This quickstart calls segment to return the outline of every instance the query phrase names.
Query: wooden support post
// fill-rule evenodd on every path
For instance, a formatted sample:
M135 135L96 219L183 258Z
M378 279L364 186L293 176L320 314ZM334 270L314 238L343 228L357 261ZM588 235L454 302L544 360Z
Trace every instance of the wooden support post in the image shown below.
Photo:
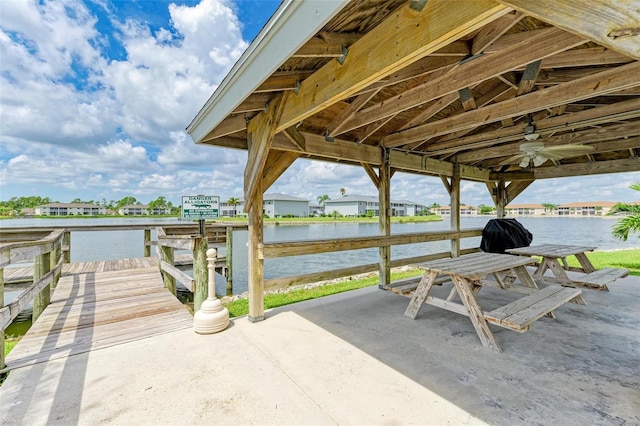
M208 281L207 258L206 253L208 249L208 240L205 233L193 239L193 267L194 287L193 291L194 297L194 313L201 309L200 308L202 304L208 297Z
M248 239L248 266L249 312L248 319L252 322L262 321L264 318L264 261L260 249L263 242L263 195L261 182L258 182L259 188L255 191L253 201L249 210Z
M233 227L227 227L226 230L226 289L227 295L231 295L233 292L233 271L232 267L233 245Z
M5 360L5 339L4 337L5 331L3 327L0 331L0 371L6 367ZM4 268L0 268L0 308L4 307Z
M63 245L64 263L69 263L71 262L70 257L71 247L70 249L71 240L70 233L71 232L67 231L63 233Z
M384 148L383 153L384 156L382 165L380 166L379 179L379 231L381 235L388 236L391 234L390 218L391 213L390 208L390 167L389 150ZM391 281L390 272L390 246L379 247L379 287L384 288L389 285Z
M151 229L145 229L144 232L144 257L151 257L151 247L150 243L151 241Z
M175 267L174 260L174 250L172 247L162 246L159 239L159 245L161 260ZM162 271L162 267L160 264L160 269L165 287L176 297L177 293L175 278L166 272Z
M450 220L451 230L460 231L460 172L459 165L455 163L452 177L450 183ZM458 257L460 253L460 238L453 238L451 241L451 257Z
M495 199L496 213L497 218L501 219L505 218L506 214L506 202L507 204L506 189L505 182L501 180L497 184L496 188L497 192Z
M33 304L33 308L32 321L35 322L50 302L50 296L51 286L50 284L45 287L34 297ZM46 273L50 271L50 253L45 253L34 257L34 270L33 279L34 283L41 279Z

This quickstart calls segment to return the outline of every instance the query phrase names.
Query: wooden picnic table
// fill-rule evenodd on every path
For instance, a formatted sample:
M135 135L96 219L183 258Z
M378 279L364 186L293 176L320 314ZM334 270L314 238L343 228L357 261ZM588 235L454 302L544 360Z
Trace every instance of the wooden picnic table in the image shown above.
M568 287L551 286L540 290L525 265L535 264L535 259L519 256L480 252L453 258L442 259L418 265L426 271L413 295L404 315L414 320L423 304L431 305L469 317L483 345L498 351L502 351L490 329L489 323L521 332L527 331L532 322L550 313L563 304L579 296L582 290ZM515 290L528 295L490 312L484 312L479 306L476 296L484 284L508 290ZM429 293L440 274L449 275L455 287L447 299L430 296ZM460 296L462 304L453 301L456 294ZM496 281L486 280L488 275L493 275ZM520 280L519 286L514 286L516 276Z
M506 250L508 253L525 256L540 256L541 260L533 275L537 282L543 282L575 287L580 287L604 291L608 291L607 284L617 279L628 275L628 270L623 268L604 268L597 271L585 253L595 250L596 247L588 246L545 244ZM580 267L570 267L567 262L566 257L574 255ZM567 271L579 272L585 274L572 278L568 277ZM554 277L544 275L549 269Z

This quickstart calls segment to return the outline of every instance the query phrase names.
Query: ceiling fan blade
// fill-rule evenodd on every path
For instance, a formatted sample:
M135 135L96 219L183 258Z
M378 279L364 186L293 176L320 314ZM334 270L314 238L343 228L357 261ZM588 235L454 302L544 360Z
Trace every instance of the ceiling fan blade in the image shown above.
M499 164L500 166L509 165L517 163L526 157L530 158L527 153L520 153L522 154L517 154L508 158L504 160Z
M567 153L567 155L578 155L592 151L593 151L593 146L583 145L565 144L561 145L545 147L543 151L546 152L563 153Z

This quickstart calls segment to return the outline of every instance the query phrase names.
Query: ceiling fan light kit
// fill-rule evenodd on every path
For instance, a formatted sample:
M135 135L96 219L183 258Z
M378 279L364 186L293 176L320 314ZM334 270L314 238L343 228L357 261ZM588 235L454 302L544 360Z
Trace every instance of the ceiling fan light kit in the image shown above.
M528 141L533 141L539 138L540 134L535 131L535 126L531 124L527 126L526 125L524 132L524 138Z

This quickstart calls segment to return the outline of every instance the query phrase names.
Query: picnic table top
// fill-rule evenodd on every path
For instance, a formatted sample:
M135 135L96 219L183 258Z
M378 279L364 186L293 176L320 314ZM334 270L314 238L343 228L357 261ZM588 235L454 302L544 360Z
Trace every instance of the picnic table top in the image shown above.
M538 245L526 247L510 249L506 250L508 253L529 256L538 256L560 258L595 250L597 248L593 246L560 245L558 244L545 244L541 245Z
M535 259L521 256L515 256L507 254L503 254L480 252L464 255L459 257L442 259L418 264L419 267L428 271L435 271L441 273L460 276L473 279L482 278L491 273L503 271L535 263Z

